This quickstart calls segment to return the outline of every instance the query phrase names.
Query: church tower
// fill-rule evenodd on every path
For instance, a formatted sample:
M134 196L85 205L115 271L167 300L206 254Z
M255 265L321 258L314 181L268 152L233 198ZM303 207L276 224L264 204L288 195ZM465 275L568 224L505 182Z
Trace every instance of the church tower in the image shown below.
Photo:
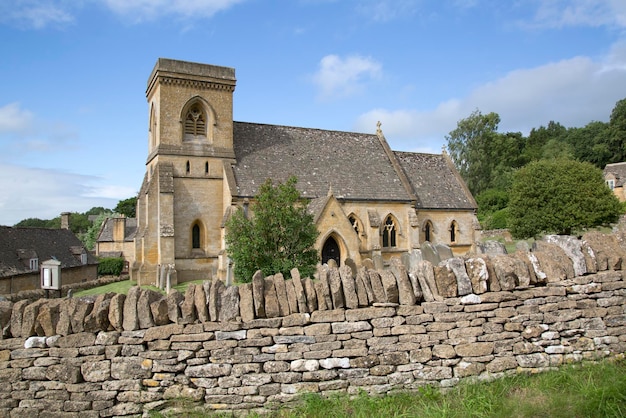
M224 165L234 163L233 136L233 93L236 85L235 70L231 68L159 58L149 78L146 93L149 111L148 153L145 177L138 197L137 212L138 229L135 244L136 261L132 269L132 276L143 284L157 283L167 268L175 268L178 281L212 278L218 271L222 240L221 221L226 208L230 203L224 191Z

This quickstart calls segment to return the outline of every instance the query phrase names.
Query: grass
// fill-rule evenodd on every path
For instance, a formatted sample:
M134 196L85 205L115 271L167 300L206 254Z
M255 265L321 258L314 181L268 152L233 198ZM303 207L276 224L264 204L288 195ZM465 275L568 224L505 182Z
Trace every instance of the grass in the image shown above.
M125 294L127 294L130 288L137 285L137 281L125 280L124 281L116 282L89 289L79 291L74 294L75 297L97 295L110 292ZM181 283L174 286L172 288L184 293L190 284L195 284L202 283L204 280L197 280L188 282ZM140 287L154 290L165 294L165 292L155 286L149 285L143 285Z
M304 394L297 405L291 408L284 407L278 410L261 415L250 415L272 418L345 418L394 417L453 418L522 418L541 417L564 418L617 418L626 416L626 361L614 359L564 366L558 370L535 374L520 374L482 383L464 383L444 392L429 386L423 387L415 393L394 393L379 397L370 396L363 392L353 398L343 394L325 398L316 394ZM231 414L201 412L201 407L189 408L174 413L151 411L150 417L155 418L185 417L194 418L222 416L230 418Z

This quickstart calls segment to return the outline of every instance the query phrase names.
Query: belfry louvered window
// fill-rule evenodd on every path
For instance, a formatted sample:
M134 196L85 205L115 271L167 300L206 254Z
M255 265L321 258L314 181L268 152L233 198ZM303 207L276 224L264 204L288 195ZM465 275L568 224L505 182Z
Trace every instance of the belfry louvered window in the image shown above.
M199 104L195 104L190 107L186 115L184 125L184 140L191 140L206 139L207 131L207 125L206 114L203 109Z

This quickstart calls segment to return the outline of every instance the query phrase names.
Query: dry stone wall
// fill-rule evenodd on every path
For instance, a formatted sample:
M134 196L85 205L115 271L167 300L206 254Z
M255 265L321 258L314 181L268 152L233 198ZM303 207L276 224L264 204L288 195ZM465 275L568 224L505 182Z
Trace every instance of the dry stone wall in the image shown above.
M437 249L424 246L421 251L393 261L387 270L377 271L366 264L355 272L348 267L319 269L316 279L300 278L296 269L288 281L280 275L264 277L258 272L250 284L228 287L218 280L190 286L184 295L174 291L166 296L148 289L132 288L128 295L106 294L95 298L0 302L0 324L3 330L0 348L0 417L78 417L139 416L145 411L166 407L171 399L188 398L216 410L245 410L274 407L295 399L302 393L368 392L373 394L415 389L423 385L452 386L464 378L487 379L526 370L541 370L568 363L626 352L626 287L623 268L626 255L615 236L593 233L581 238L548 237L530 250L508 255L486 246L490 253L443 259Z

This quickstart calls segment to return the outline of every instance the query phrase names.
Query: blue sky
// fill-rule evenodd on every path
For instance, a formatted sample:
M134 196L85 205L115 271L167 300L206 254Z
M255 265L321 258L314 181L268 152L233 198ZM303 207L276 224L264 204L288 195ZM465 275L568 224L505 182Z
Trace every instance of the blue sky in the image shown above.
M375 133L378 120L392 149L439 153L455 123L479 108L483 113L496 112L501 116L500 131L528 131L554 120L568 127L583 126L594 120L607 121L616 102L626 97L626 0L96 0L0 0L0 225L12 225L26 217L53 218L63 211L83 212L95 206L114 207L118 201L137 194L146 168L148 112L145 95L147 79L158 57L235 67L238 82L234 98L234 120L252 122Z

